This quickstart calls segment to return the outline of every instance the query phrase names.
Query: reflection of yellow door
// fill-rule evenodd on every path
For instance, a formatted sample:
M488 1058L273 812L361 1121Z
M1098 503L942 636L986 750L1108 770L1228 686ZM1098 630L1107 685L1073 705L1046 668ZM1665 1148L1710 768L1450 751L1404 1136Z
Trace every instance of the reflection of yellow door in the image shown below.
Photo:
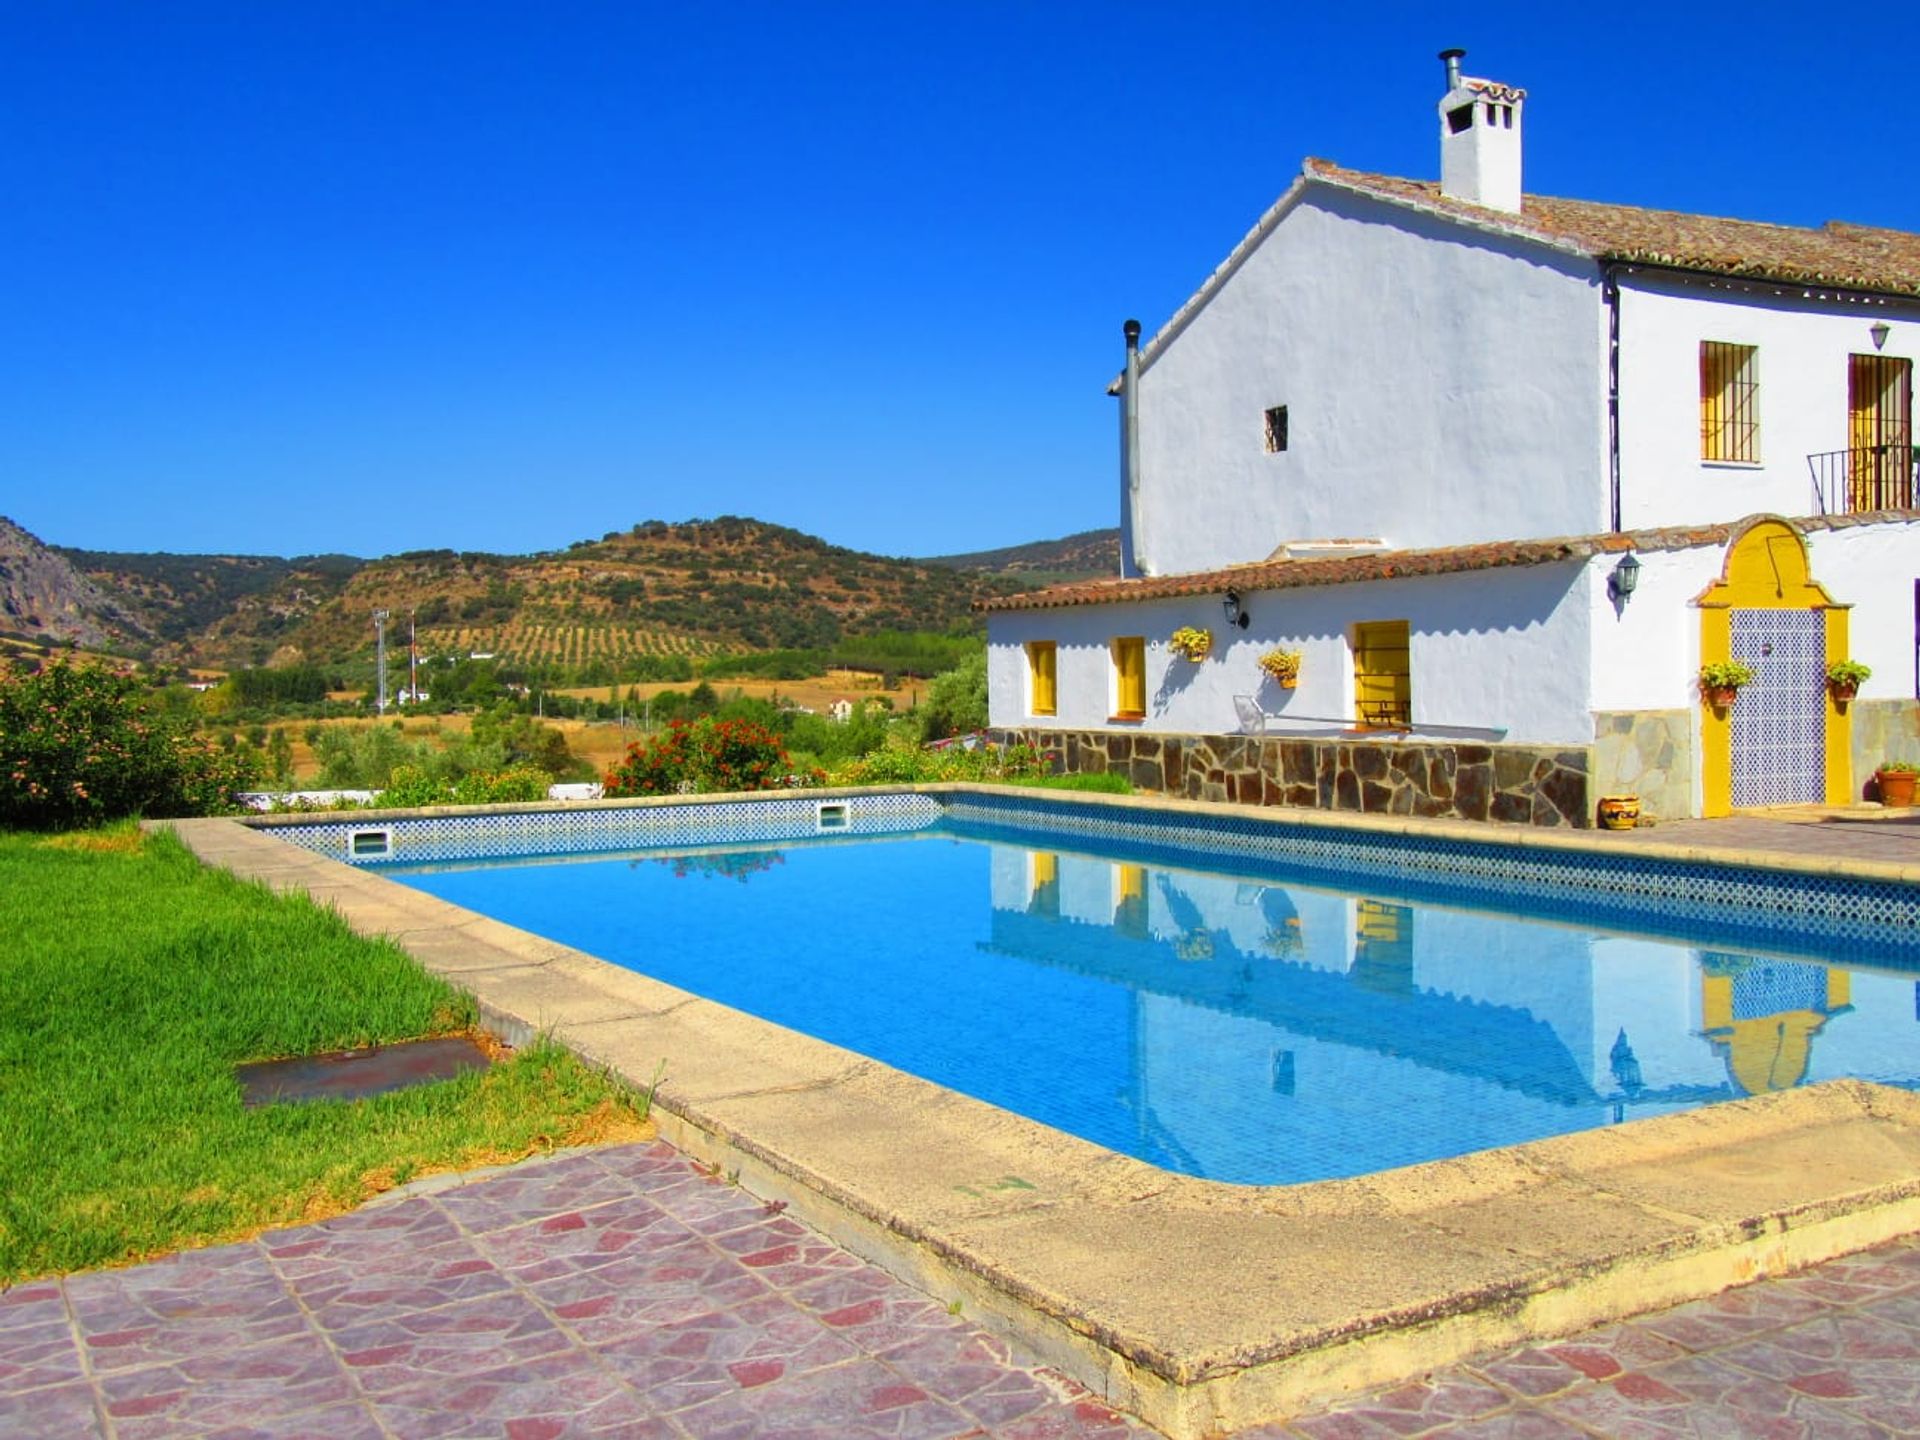
M1848 512L1910 507L1913 502L1913 469L1911 411L1911 361L1902 357L1856 354L1849 356Z
M1702 971L1702 1015L1704 1035L1725 1060L1731 1080L1744 1095L1794 1088L1805 1080L1814 1039L1831 1015L1850 1009L1850 977L1847 971L1828 967L1820 981L1821 994L1799 997L1814 1001L1762 1014L1745 1013L1735 994L1739 972ZM1818 967L1789 964L1782 967L1794 971L1810 971Z
M1115 898L1113 925L1116 931L1131 938L1143 940L1148 937L1147 873L1144 866L1133 864L1116 864L1114 868L1114 892Z

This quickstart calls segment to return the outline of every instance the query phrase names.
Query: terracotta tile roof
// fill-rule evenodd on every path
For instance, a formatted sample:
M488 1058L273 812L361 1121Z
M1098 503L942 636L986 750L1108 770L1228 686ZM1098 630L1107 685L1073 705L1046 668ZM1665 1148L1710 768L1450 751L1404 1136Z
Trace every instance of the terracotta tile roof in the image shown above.
M1324 558L1280 560L1170 576L1084 582L973 602L976 611L997 612L1133 602L1235 591L1246 593L1439 575L1575 561L1632 550L1648 553L1723 545L1758 516L1731 522L1531 540L1513 540L1417 550L1403 550ZM1920 521L1920 509L1800 518L1788 522L1803 533L1895 521Z
M1628 262L1790 283L1920 295L1920 234L1831 221L1816 229L1526 194L1520 215L1494 211L1441 195L1438 183L1353 171L1321 159L1308 159L1304 176L1541 239L1604 261Z

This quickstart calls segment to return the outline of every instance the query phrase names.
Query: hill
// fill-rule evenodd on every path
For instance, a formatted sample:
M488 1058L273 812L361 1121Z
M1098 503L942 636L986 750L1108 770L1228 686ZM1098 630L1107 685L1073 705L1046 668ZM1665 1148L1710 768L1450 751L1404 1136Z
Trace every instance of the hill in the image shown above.
M672 523L650 521L557 551L520 556L432 549L365 561L334 555L281 561L265 557L151 555L68 550L102 589L121 595L164 661L226 666L302 660L338 665L371 655L373 610L385 608L393 619L389 637L403 644L410 616L423 654L489 653L520 664L569 667L622 664L639 656L697 656L732 651L831 648L843 638L891 630L943 630L974 625L972 600L1024 588L1030 580L926 561L893 559L845 549L792 529L738 517Z
M1030 543L998 549L927 558L926 564L1017 579L1024 588L1119 576L1121 570L1118 528L1109 528L1077 533L1060 539Z
M0 516L0 631L23 640L50 641L90 648L144 648L153 636L120 594L86 574L68 558L7 518Z

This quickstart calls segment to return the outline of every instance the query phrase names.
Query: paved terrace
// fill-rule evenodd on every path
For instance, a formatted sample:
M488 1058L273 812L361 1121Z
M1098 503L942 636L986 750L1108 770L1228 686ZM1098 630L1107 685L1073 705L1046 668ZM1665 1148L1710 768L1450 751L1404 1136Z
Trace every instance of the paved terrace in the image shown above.
M496 1018L554 1025L562 1039L638 1074L669 1053L680 1081L661 1094L668 1146L591 1153L215 1251L18 1289L0 1301L0 1434L640 1435L1003 1436L1023 1440L1150 1433L1102 1402L1141 1408L1172 1434L1920 1434L1920 1254L1905 1236L1920 1228L1920 1103L1849 1082L1361 1180L1263 1191L1169 1176L956 1096L220 821L182 826L203 856L282 888L304 888L474 990ZM1789 817L1738 821L1742 847L1786 849L1792 868L1911 868L1910 827ZM1584 1335L1582 1328L1892 1241L1887 1249ZM1713 850L1731 830L1670 825L1597 843ZM694 1171L689 1154L737 1165L742 1186ZM1425 1375L1328 1412L1323 1397ZM1866 855L1827 859L1830 843L1869 847Z
M878 1440L1151 1440L1153 1430L1104 1406L1064 1375L1010 1355L1004 1343L660 1143L584 1152L367 1208L333 1221L132 1267L25 1285L0 1295L0 1435L46 1440L203 1436L392 1440L396 1437L633 1437L637 1440ZM1636 1435L1882 1437L1920 1433L1920 1244L1910 1240L1560 1342L1508 1348L1336 1406L1240 1432L1241 1440Z

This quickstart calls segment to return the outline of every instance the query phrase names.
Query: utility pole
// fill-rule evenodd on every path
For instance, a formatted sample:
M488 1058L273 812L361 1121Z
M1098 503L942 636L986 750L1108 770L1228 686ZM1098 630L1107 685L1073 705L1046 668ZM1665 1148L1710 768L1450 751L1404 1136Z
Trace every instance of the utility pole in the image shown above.
M385 634L386 623L390 613L383 607L372 611L376 634L377 703L377 713L383 717L387 708L387 680Z
M409 617L409 702L418 705L420 699L417 677L417 645L415 627L415 611L410 607Z

